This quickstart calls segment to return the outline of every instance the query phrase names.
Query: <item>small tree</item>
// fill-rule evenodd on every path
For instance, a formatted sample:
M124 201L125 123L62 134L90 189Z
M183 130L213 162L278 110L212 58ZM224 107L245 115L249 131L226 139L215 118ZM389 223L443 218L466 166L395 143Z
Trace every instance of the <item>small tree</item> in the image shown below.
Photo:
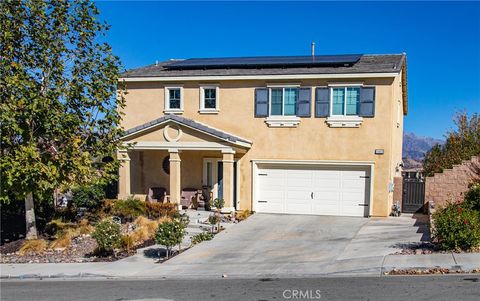
M179 219L175 219L170 221L166 220L159 224L158 229L155 235L155 239L156 243L162 245L166 247L166 257L169 258L171 254L172 247L176 245L180 245L186 233L185 228L185 223Z
M213 214L209 216L208 220L211 225L212 225L211 231L212 233L216 232L214 230L215 225L218 224L219 220L218 216Z
M218 226L217 230L219 233L220 229L221 215L221 211L224 206L225 202L224 199L221 199L217 198L212 201L212 206L216 208L216 210L218 217Z

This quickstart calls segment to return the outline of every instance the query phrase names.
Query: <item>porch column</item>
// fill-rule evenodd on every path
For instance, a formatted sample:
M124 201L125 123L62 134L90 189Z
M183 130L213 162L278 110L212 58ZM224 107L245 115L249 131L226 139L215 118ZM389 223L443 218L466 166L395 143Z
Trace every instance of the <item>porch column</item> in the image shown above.
M170 163L170 185L169 190L170 198L170 202L180 204L181 196L181 161L178 149L169 149Z
M223 196L225 203L223 211L228 212L234 212L234 203L233 205L234 199L234 158L235 150L223 150L222 152L223 158L222 156L223 168Z
M117 152L117 158L120 162L119 174L118 187L118 199L124 199L131 195L130 169L130 158L128 152L123 150Z

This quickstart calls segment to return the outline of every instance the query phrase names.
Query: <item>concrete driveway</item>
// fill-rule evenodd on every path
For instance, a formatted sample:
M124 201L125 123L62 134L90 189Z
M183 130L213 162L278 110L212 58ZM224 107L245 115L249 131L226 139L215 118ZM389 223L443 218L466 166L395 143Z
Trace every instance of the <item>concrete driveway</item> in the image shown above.
M384 256L400 250L403 245L428 240L428 230L425 217L421 216L406 215L396 218L371 219L350 217L262 214L255 214L247 220L216 235L212 241L204 242L160 265L155 266L144 276L186 277L191 276L219 277L223 275L240 277L249 275L284 276L361 274L380 273Z

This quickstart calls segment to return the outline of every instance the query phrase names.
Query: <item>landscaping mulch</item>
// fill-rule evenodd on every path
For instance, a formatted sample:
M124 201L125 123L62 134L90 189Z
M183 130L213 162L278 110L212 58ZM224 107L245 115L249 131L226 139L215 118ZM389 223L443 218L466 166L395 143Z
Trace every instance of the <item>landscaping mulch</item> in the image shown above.
M18 251L19 251L25 240L24 239L20 239L15 241L6 243L0 246L0 254L4 255L5 254L14 253Z
M25 240L19 240L2 246L2 254L0 258L0 263L72 263L89 262L93 261L97 257L88 255L92 254L97 246L96 241L88 235L84 235L72 239L71 247L65 248L49 249L40 254L32 253L21 255L17 252Z
M442 274L455 274L476 273L480 273L480 269L476 269L471 271L466 271L458 269L438 268L431 268L429 269L393 269L392 271L386 272L385 271L384 275L421 275Z
M464 250L445 250L441 249L439 245L429 242L420 242L422 243L410 244L406 244L403 246L401 251L393 253L392 255L410 255L433 254L442 254L461 253L475 253L480 252L480 249Z

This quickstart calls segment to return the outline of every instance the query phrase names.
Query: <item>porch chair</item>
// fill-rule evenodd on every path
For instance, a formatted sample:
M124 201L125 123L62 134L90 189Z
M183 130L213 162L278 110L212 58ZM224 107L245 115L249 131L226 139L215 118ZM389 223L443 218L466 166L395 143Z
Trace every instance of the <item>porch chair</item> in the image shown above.
M151 187L148 192L147 199L148 202L160 202L162 203L167 200L166 189L162 187Z
M181 194L181 199L180 204L181 202L182 207L191 208L197 209L199 206L199 204L203 198L201 190L194 188L183 188Z

